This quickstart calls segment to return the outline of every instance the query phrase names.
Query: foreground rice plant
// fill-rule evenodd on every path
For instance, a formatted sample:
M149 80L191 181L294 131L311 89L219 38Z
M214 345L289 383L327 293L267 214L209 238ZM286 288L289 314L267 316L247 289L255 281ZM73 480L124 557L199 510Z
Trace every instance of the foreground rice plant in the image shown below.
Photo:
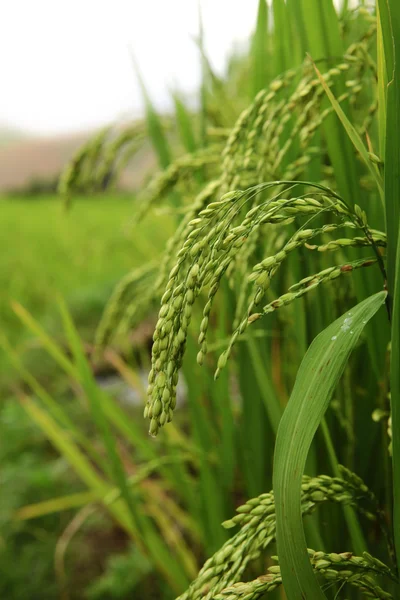
M142 197L138 219L166 197L169 209L176 217L176 229L158 266L152 263L128 275L115 290L97 332L97 356L120 335L139 324L156 300L161 303L155 328L144 413L152 436L170 428L179 446L191 450L177 468L160 471L160 488L169 483L168 495L179 524L178 539L170 540L171 570L163 537L168 529L162 510L142 519L135 503L108 423L110 419L123 440L128 434L122 414L103 407L68 318L63 315L78 370L60 361L93 400L93 409L107 455L100 482L89 480L103 503L111 484L118 490L118 503L109 511L151 558L180 599L258 599L283 585L287 599L339 597L345 585L347 597L397 598L399 594L399 415L399 182L398 125L399 115L399 9L396 1L379 2L380 15L361 9L337 15L330 0L274 1L274 46L265 43L268 8L261 0L249 62L256 66L251 88L257 92L250 105L241 111L229 101L235 76L226 84L216 78L203 55L205 78L202 97L202 117L207 116L208 129L198 145L183 104L176 103L178 121L188 153L171 162L162 126L147 97L149 130L164 171L155 177ZM139 144L143 131L136 128L122 140L100 134L69 166L60 184L67 199L83 185L95 190L109 175L128 139ZM180 372L186 380L189 418L178 431L172 424ZM377 409L392 416L393 457L389 456L386 422L380 431L370 416ZM263 72L262 59L279 55L279 72ZM183 591L204 550L211 555L189 587ZM236 497L248 497L236 516L226 521ZM146 462L152 444L135 435ZM229 540L218 523L241 529ZM328 518L320 518L316 508L332 502ZM48 432L51 426L28 404L31 413ZM267 562L276 541L277 565ZM392 511L390 466L394 484L394 507ZM186 513L194 529L187 528Z

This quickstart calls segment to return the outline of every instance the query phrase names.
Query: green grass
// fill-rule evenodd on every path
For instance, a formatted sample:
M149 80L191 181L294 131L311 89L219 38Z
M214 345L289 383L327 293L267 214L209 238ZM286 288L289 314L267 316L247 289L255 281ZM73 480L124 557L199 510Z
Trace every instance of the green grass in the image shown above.
M8 258L5 270L11 282L3 305L13 345L2 344L19 374L13 383L22 407L69 469L72 490L18 507L17 516L30 522L75 508L78 521L87 510L107 514L146 557L148 569L168 600L180 593L180 600L259 598L258 588L278 599L282 582L288 600L323 598L364 598L366 587L376 598L398 598L395 548L399 541L393 532L391 466L398 496L398 428L393 427L393 466L387 430L390 409L388 378L392 379L393 422L398 422L398 274L397 215L398 154L392 126L398 103L397 87L385 87L391 76L390 9L398 27L396 3L381 3L382 27L377 38L375 16L362 7L348 12L346 2L337 14L331 0L275 0L268 6L260 0L255 33L247 55L233 57L226 79L215 76L204 51L202 26L198 37L203 76L199 97L200 114L192 119L182 99L175 103L175 125L187 155L166 141L163 118L156 113L142 82L148 133L163 171L137 199L142 222L131 204L111 198L71 201L69 213L40 210L40 222L30 221L33 204L27 210L20 283L11 277ZM107 361L136 390L145 405L146 426L158 439L148 438L143 421L104 392L96 381L74 325L85 339L93 342L93 326L114 282L120 280L97 334L97 356ZM84 189L98 189L99 175L121 158L111 137L99 144L100 135L80 151L64 173L62 189L66 201ZM147 395L138 373L138 355L110 353L109 342L117 339L131 349L127 329L139 325L162 302L155 330ZM47 381L41 378L38 364L24 370L22 357L38 346L51 365ZM179 377L185 381L187 406L174 408ZM63 302L57 318L53 311L57 291L65 297L74 319ZM147 345L140 350L141 366L150 369ZM139 145L145 135L140 128L126 135ZM391 358L389 353L391 297L394 296ZM283 571L276 564L266 574L266 566L276 552ZM379 584L393 596L378 589L370 574L385 576ZM241 581L239 596L222 590ZM14 303L14 317L7 306L11 294L26 307ZM240 525L230 538L226 529ZM234 518L232 509L245 502ZM27 331L20 345L22 323ZM71 590L74 579L63 579Z
M162 248L162 242L165 237L165 229L152 240L154 229L151 220L143 223L140 229L134 229L130 226L135 207L133 198L110 195L88 199L79 198L71 211L65 212L59 197L45 197L33 200L16 197L1 200L2 230L0 245L0 324L2 331L14 340L20 336L21 328L10 307L10 301L19 301L39 319L53 312L57 294L61 294L71 307L73 314L88 333L92 333L97 324L105 303L115 284L124 274L147 260L149 252Z
M58 341L64 338L57 306L60 295L64 297L85 340L91 342L102 312L116 282L133 268L146 262L150 252L153 257L162 250L168 229L168 217L163 219L163 228L153 240L154 226L152 218L143 221L140 230L131 228L131 219L135 209L135 196L108 195L94 198L78 198L72 210L66 213L59 196L45 196L33 199L21 197L1 198L2 232L0 247L0 325L2 340L5 335L18 355L22 356L32 375L41 378L49 389L56 390L56 416L66 408L70 425L90 432L90 418L82 410L82 406L70 402L71 392L65 391L65 377L42 352L26 352L27 332L11 308L11 302L21 302ZM21 373L12 368L4 352L0 351L1 396L0 415L0 430L3 441L0 457L4 484L0 497L0 521L2 525L2 545L0 553L0 569L2 576L0 595L18 600L57 596L59 587L54 571L54 552L59 537L74 515L68 508L61 518L54 515L39 517L34 527L14 520L14 511L24 505L46 500L81 488L68 464L49 448L46 438L33 423L12 392L23 387ZM115 525L98 515L82 532L75 543L86 565L86 575L72 575L76 585L76 598L81 598L85 587L103 572L96 563L95 547L89 539L104 534L109 541L115 534ZM35 574L27 584L26 573L32 566ZM74 560L67 563L67 573L75 570ZM12 567L18 556L19 568Z

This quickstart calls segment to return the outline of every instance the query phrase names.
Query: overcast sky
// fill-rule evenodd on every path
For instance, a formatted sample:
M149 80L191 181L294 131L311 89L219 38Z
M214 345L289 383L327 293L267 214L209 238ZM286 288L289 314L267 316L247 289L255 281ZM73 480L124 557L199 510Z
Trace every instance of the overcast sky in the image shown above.
M164 109L168 103L169 88L174 86L187 92L196 89L199 79L199 61L198 52L192 38L198 34L198 17L197 0L0 0L0 125L9 125L34 133L46 135L73 132L94 127L125 116L139 115L143 104L131 65L130 50L134 52L153 100ZM201 0L207 52L215 68L221 72L232 44L246 41L255 24L258 0Z

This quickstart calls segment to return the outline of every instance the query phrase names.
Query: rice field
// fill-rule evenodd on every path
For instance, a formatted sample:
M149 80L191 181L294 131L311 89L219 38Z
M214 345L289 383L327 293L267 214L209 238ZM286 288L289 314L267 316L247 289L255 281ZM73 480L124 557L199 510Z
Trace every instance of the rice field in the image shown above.
M23 352L9 335L1 344L16 374L13 390L25 419L58 458L71 482L70 489L37 497L17 505L11 517L24 528L37 521L46 525L58 514L63 524L55 545L55 586L67 598L82 597L82 588L93 598L160 598L185 600L399 598L400 531L399 402L399 125L400 8L395 0L354 7L345 1L337 8L330 0L273 1L272 5L260 0L255 29L246 54L232 57L227 78L218 77L202 52L203 79L196 116L176 97L174 115L158 115L142 83L147 119L124 132L108 127L81 148L61 176L59 189L65 212L54 212L47 254L55 259L46 280L36 260L29 281L13 282L16 300L8 319L25 332ZM160 168L132 203L120 200L114 213L101 194L117 181L125 164L150 139ZM107 282L107 304L97 318L96 332L85 330L73 308L70 277L90 285ZM110 561L78 587L72 550L89 547L92 530L98 538L105 534L104 554ZM143 407L143 417L120 403L96 378L97 369L104 365L136 391ZM25 362L30 350L39 347L53 366L53 382L45 381ZM41 288L48 290L46 303L57 316L57 333L40 317ZM132 349L132 336L147 322L154 323L152 339ZM186 391L183 406L176 406L178 384ZM78 217L80 225L71 240L69 224ZM113 552L115 536L124 542ZM68 300L53 298L55 288ZM41 214L39 227L50 229ZM38 254L44 252L38 236Z

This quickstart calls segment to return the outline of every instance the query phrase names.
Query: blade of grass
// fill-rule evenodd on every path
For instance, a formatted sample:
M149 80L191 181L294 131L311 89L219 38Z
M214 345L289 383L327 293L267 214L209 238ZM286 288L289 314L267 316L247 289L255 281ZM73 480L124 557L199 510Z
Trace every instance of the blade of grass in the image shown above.
M266 0L259 0L258 5L256 28L253 36L251 50L252 75L251 84L251 100L255 97L260 90L266 87L269 77L269 71L267 58L268 54L268 15L269 9Z
M382 201L383 203L383 181L376 164L371 161L368 155L368 152L359 135L355 128L351 123L333 94L314 62L312 61L316 73L332 106L341 122L349 138L360 155L374 180L377 186Z
M295 30L295 34L298 39L300 48L300 60L304 60L303 59L308 48L307 34L306 27L303 18L303 12L302 7L299 0L286 0L288 12L291 17Z
M204 41L204 29L201 8L201 4L200 0L198 2L198 21L199 25L198 46L200 51L201 69L200 99L200 139L201 147L207 146L207 84L209 72L205 54Z
M332 61L343 55L344 50L339 21L332 0L298 0L292 4L298 4L297 11L302 14L295 22L304 27L306 34L306 44L305 51L309 52L315 60L321 60L322 70L332 66ZM339 192L345 198L360 205L359 196L358 166L350 142L335 116L331 114L326 119L322 127L323 136L326 142L329 156L334 170ZM336 85L337 94L341 95L345 90L343 77L338 77ZM322 102L320 110L324 110L328 104L328 99L325 106Z
M192 153L196 151L197 147L194 128L193 127L193 115L190 114L182 99L178 93L172 93L175 107L175 115L179 134L182 141L183 145L187 152Z
M393 483L393 523L395 547L398 572L400 572L400 231L397 247L397 256L392 323L391 357L390 370L391 395L392 429L392 461Z
M281 417L283 412L283 409L276 394L276 391L269 375L264 366L256 344L255 343L254 339L250 339L247 344L248 348L254 368L254 372L261 392L265 407L272 429L276 435Z
M223 490L220 481L218 470L215 464L211 464L210 457L210 451L214 448L216 432L213 427L213 420L207 403L209 387L214 384L213 378L208 371L208 377L200 377L196 369L201 369L196 365L197 341L189 336L186 353L186 359L183 365L183 372L187 387L187 394L192 431L196 444L200 449L199 460L199 490L203 529L207 552L211 554L227 540L227 534L220 525L225 518Z
M388 83L387 90L386 121L385 154L385 173L384 177L385 191L386 221L388 242L387 250L389 298L391 296L392 323L391 327L392 337L390 372L393 443L392 469L393 473L393 522L397 567L400 573L400 373L400 229L399 223L400 211L400 143L399 137L400 125L400 3L396 0L379 0L379 6Z
M272 0L273 18L273 38L274 60L274 77L284 72L288 67L288 62L286 54L287 49L286 42L286 37L288 33L290 36L290 28L286 5L284 0Z
M116 488L111 488L104 497L99 492L90 490L76 493L24 506L16 511L15 518L22 520L29 519L48 514L72 508L80 507L91 502L102 501L105 506L109 506L121 497L120 489ZM177 455L175 456L165 456L149 462L139 468L136 473L128 478L128 482L130 486L137 486L146 480L154 473L160 472L163 465L178 462L185 462L190 458L185 455ZM195 523L191 520L187 519L192 529L196 529Z
M400 43L399 39L400 31L400 4L388 0L389 18L389 24L383 33L384 39L390 38L392 42L393 62L393 70L388 77L387 96L386 134L385 155L385 201L386 213L388 269L388 282L389 296L393 296L396 272L396 262L400 212L400 159L400 141L399 137L400 125ZM385 49L385 59L390 63L386 56L386 46Z
M238 348L238 378L243 405L240 421L240 435L241 447L239 455L241 462L241 467L246 486L246 492L250 498L259 495L271 484L272 467L271 460L273 431L270 425L263 398L263 393L260 388L257 379L254 365L246 344L241 344ZM260 340L254 341L257 345L257 350L263 362L267 362L267 350Z
M343 49L343 45L340 33L340 28L339 19L332 0L299 0L302 6L303 13L306 17L305 24L307 31L308 42L309 48L319 49L318 53L315 57L316 59L342 56Z
M317 581L309 560L301 515L301 483L308 452L315 433L329 404L332 394L365 325L385 302L386 292L379 292L356 306L325 329L312 343L301 364L289 402L280 423L277 437L274 461L274 490L276 506L277 534L277 545L285 591L289 600L307 599L314 600L326 598Z
M100 498L99 494L93 491L84 491L61 497L55 498L37 503L24 506L16 510L13 517L18 520L27 520L54 513L59 512L73 508L77 508L99 500Z
M141 90L145 106L147 127L152 144L158 158L159 164L162 169L167 168L171 161L171 152L167 138L159 116L151 100L142 76L137 62L132 52L131 57L133 67Z
M229 369L227 369L211 387L214 414L216 415L219 425L219 431L218 436L219 446L217 452L220 457L221 477L225 490L226 506L227 511L232 512L233 507L230 501L234 488L235 469L237 460L236 451L236 427L230 391L230 376ZM230 304L231 296L229 288L224 281L225 291L225 295L221 300L216 327L216 335L217 339L224 339L228 333L228 325L232 320L231 308Z
M307 38L305 50L310 53L314 60L321 60L318 67L322 71L331 67L345 51L342 35L341 24L334 8L332 0L299 0L292 3L292 8L296 9L302 16L295 21L305 28ZM341 196L346 199L349 204L357 204L367 211L369 216L378 212L374 206L379 204L373 196L362 194L360 184L361 170L351 141L336 114L332 113L326 119L321 128L322 137L326 144L330 161L333 167L336 184ZM383 317L374 320L372 326L368 332L368 346L377 375L381 378L383 368L382 353L378 350L384 346L387 338L382 323ZM380 284L378 274L367 277L355 276L355 291L359 301L375 292ZM336 97L340 97L346 90L344 75L338 77L332 92ZM350 103L345 101L341 105L343 112L351 119L352 113ZM327 96L322 103L320 110L325 110L331 106ZM383 220L379 218L375 226L382 227L379 223Z
M387 79L386 61L380 10L378 1L377 6L377 59L378 81L378 116L379 138L379 150L380 156L385 157L386 129L386 111ZM384 36L388 36L386 32Z

